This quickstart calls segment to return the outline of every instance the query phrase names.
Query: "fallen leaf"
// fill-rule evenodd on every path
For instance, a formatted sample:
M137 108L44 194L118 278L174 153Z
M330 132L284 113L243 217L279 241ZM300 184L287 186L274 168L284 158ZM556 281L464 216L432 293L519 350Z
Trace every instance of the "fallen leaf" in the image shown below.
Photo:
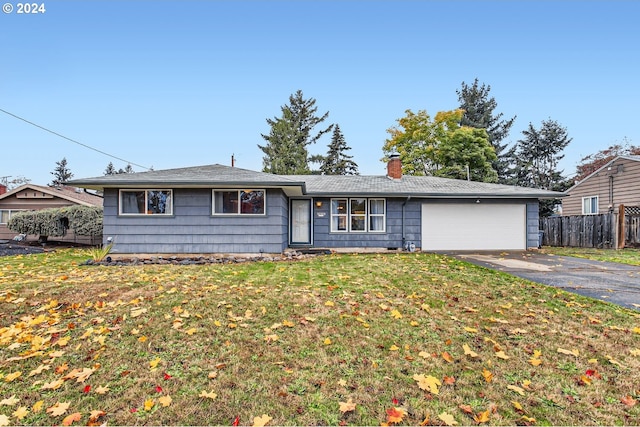
M41 411L43 407L44 403L44 401L40 400L41 401L37 401L32 407L32 411L35 413L37 413Z
M475 422L480 423L485 423L489 421L490 419L490 410L486 410L486 411L478 413L473 417Z
M6 415L2 414L0 414L0 426L5 427L3 426L8 426L11 424L9 419Z
M430 375L425 376L421 374L416 374L412 377L418 384L419 388L423 390L427 390L433 394L439 394L438 386L442 385L438 379Z
M352 400L352 398L348 398L347 402L339 402L339 410L343 413L354 411L356 407L356 405Z
M523 408L519 402L515 401L511 401L512 404L517 411L523 411Z
M635 406L637 404L637 400L632 397L633 396L628 395L619 400L625 405L631 407Z
M386 410L387 416L387 422L391 424L396 424L402 422L403 418L406 414L406 413L402 408L398 408L394 407Z
M19 402L20 400L15 397L15 395L14 395L9 398L6 398L1 401L0 402L0 406L12 406Z
M19 420L21 420L27 416L29 412L27 407L23 406L21 406L12 413L12 416Z
M529 360L529 363L534 366L539 366L542 362L542 360L535 358L533 358Z
M106 392L110 391L109 387L105 386L99 386L95 389L95 393L100 394L102 395L108 393Z
M59 379L48 383L45 383L41 388L42 390L46 390L50 389L51 390L55 390L59 388L64 384L64 380L63 379Z
M495 353L496 357L497 357L504 360L508 360L510 358L503 352L505 351L498 351Z
M464 327L464 329L465 331L470 333L474 333L478 332L477 329L468 327Z
M392 351L398 351L400 348L394 344L390 346L389 350Z
M473 412L473 410L471 406L469 405L459 405L459 407L464 413L468 414L472 414Z
M508 389L513 391L523 396L525 395L524 391L525 390L520 387L512 385L508 385L507 388Z
M90 412L89 422L90 421L96 421L101 417L105 415L107 413L101 410L94 410Z
M268 422L272 420L272 417L269 416L265 414L264 414L260 417L254 417L252 426L257 427L261 427L265 426Z
M232 426L236 427L239 426L240 422L240 420L239 416L236 416L236 417L232 423Z
M343 379L341 379L337 382L338 384L339 385L343 387L346 387L347 385L347 381Z
M217 394L215 394L212 390L211 392L201 391L199 397L208 398L214 400L217 398Z
M324 345L330 345L331 343L331 339L329 338L325 338L323 342Z
M478 354L472 350L468 344L463 344L463 346L464 354L469 356L472 358L474 358L478 356Z
M171 405L172 401L172 398L168 395L167 395L159 398L158 401L163 407L167 407Z
M76 412L67 416L63 419L62 424L64 426L69 426L75 422L80 421L82 417L81 413L77 412Z
M66 412L70 405L70 403L68 402L57 402L56 404L46 409L47 414L48 413L52 415L50 416L58 416L62 415Z
M160 357L155 359L149 362L149 366L152 370L156 369L158 365L161 361Z
M455 383L456 381L455 377L445 376L443 378L443 383L449 385L451 385Z
M17 372L12 373L5 376L4 381L7 382L11 382L18 378L22 375L22 373L21 371L17 371Z
M454 361L453 357L447 352L446 351L442 353L442 358L449 363L453 363Z
M439 419L449 426L457 425L458 424L456 420L455 420L453 416L447 413L444 412L438 415Z
M493 376L493 374L489 371L485 369L484 368L482 374L486 382L488 383L492 382Z
M571 355L577 357L579 356L579 351L576 349L572 350L568 350L560 348L558 348L557 351L559 353L567 355Z
M148 412L149 411L155 406L155 401L152 399L146 399L144 403L144 410Z

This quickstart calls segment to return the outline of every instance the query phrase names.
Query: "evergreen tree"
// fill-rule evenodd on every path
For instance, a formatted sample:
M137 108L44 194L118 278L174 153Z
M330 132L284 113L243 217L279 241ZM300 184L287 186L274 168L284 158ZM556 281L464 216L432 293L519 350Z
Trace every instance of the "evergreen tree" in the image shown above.
M488 97L491 87L483 84L480 87L477 77L471 87L463 81L461 89L456 91L458 95L460 106L465 112L460 125L483 129L487 132L489 141L495 150L496 158L492 163L492 167L497 171L499 183L508 183L511 173L510 168L513 158L514 148L507 149L508 144L500 144L507 137L516 117L509 119L502 119L503 113L495 114L494 111L498 104L493 97Z
M133 173L135 172L131 164L127 164L127 165L125 168L125 169L120 168L117 173L118 174L124 174Z
M51 173L54 177L50 185L53 186L59 186L71 179L74 175L67 166L67 161L65 157L60 161L56 162L56 168Z
M106 176L118 174L112 162L109 162L104 172L105 177Z
M333 124L314 134L314 128L328 118L329 112L317 117L316 99L304 99L302 91L298 91L289 97L289 104L281 107L282 114L281 118L266 119L271 128L268 135L260 134L268 142L264 146L258 145L265 155L263 159L263 171L278 174L311 174L309 164L310 159L307 146L317 142L320 137L332 129Z
M542 122L541 128L537 129L530 123L528 129L521 132L525 137L517 142L515 154L516 161L515 172L516 184L521 186L556 191L565 191L571 183L562 175L564 171L558 170L558 163L564 156L563 151L572 140L568 135L567 130L556 121L550 119ZM559 202L555 200L541 200L540 205L540 216L548 216L554 213L554 205Z
M320 167L320 172L325 175L358 175L358 165L352 160L353 156L347 155L346 152L351 149L347 144L338 124L336 124L333 130L332 138L328 148L327 155L321 157L322 163Z

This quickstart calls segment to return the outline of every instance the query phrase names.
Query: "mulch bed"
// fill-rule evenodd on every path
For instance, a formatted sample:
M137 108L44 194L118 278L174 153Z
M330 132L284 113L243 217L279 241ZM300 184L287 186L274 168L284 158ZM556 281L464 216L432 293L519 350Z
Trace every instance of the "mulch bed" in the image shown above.
M85 247L82 245L75 244L64 242L50 241L43 243L35 241L22 242L10 240L0 240L0 256L11 256L18 255L37 254L54 250L58 248L79 247Z

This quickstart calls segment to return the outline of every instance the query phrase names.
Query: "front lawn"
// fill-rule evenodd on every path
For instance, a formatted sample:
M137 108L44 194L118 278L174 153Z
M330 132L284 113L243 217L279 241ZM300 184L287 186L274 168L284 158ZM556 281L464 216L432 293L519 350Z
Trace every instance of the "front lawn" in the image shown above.
M635 425L640 415L640 314L435 254L332 255L294 262L265 262L200 266L79 266L89 256L83 251L62 251L48 254L0 258L0 425L139 425L378 425L382 424L415 425Z
M565 256L570 256L595 260L621 263L640 266L640 249L627 248L618 250L614 249L579 248L569 247L551 247L545 246L542 250L543 253Z

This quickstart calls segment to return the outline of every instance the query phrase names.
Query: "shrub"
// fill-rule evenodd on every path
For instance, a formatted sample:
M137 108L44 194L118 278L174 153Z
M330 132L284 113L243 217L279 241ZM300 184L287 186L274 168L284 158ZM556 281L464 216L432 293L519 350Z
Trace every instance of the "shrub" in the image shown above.
M10 230L19 233L30 235L39 235L42 239L50 236L54 237L66 235L67 230L72 230L76 235L91 236L99 236L102 234L103 220L103 209L100 207L92 207L76 205L67 207L46 209L35 211L27 211L17 213L11 217L7 225Z

